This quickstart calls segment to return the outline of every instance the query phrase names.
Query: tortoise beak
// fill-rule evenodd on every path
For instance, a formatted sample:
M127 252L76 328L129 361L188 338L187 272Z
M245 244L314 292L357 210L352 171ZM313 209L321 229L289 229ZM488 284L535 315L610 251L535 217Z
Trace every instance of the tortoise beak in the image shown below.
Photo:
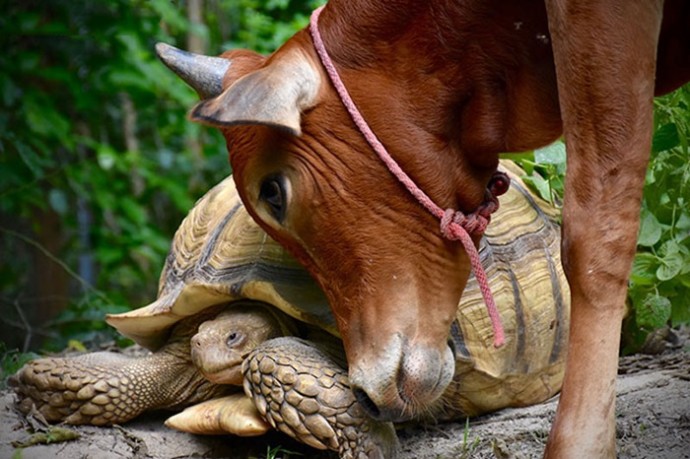
M168 44L158 42L154 48L158 57L164 64L181 78L198 93L202 99L209 99L218 96L222 91L222 84L223 78L231 63L229 59L201 55L181 50Z

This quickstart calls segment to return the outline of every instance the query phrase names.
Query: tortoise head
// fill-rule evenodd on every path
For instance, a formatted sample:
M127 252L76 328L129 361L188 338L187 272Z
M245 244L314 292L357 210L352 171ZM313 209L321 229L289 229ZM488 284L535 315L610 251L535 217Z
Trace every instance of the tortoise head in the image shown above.
M438 221L413 199L374 154L347 114L318 62L308 35L302 31L267 59L244 51L231 51L216 59L227 68L221 79L221 93L211 94L198 90L204 99L190 111L191 119L220 128L226 139L235 181L244 205L263 229L287 249L307 268L326 294L346 349L351 386L370 414L379 419L404 420L419 413L442 394L454 375L454 359L448 334L469 274L469 260L460 245L443 240L438 228ZM399 116L406 101L382 93L395 91L394 82L382 92L382 78L376 75L351 88L353 99L364 102L360 108L375 132L420 186L440 205L468 210L480 205L492 168L478 171L455 162L452 168L424 156L424 152L438 150L437 138ZM386 106L385 117L375 117L376 107ZM197 82L207 88L206 75ZM347 81L347 69L343 69L343 78Z
M243 379L241 368L242 363L249 353L264 341L284 335L287 328L280 321L290 320L286 318L279 318L278 313L274 308L263 306L259 303L239 301L232 304L225 310L215 317L200 324L197 332L191 339L191 356L194 364L204 376L208 380L216 384L228 384L241 386Z

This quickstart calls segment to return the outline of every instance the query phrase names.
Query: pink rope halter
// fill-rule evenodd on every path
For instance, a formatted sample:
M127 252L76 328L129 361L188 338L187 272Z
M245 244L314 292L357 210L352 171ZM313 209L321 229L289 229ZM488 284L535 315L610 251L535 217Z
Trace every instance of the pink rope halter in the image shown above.
M468 255L486 305L493 329L495 348L503 345L505 339L503 327L476 247L469 234L483 234L490 221L491 214L499 208L497 196L506 192L510 182L508 176L501 172L496 172L488 185L484 203L473 213L466 215L459 211L448 209L444 210L434 203L432 199L421 190L390 155L366 122L350 96L335 67L325 47L318 28L318 20L323 7L319 7L312 13L310 21L310 30L317 53L343 103L354 122L370 145L390 171L429 212L440 220L440 232L447 239L460 241Z

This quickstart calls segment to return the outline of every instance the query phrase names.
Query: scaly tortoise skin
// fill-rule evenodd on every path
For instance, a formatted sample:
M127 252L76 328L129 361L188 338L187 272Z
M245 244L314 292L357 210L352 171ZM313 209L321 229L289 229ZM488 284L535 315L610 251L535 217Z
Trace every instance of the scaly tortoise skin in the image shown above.
M350 389L342 358L343 354L342 346L334 337L322 335L316 330L309 334L310 342L291 336L265 340L264 344L246 343L248 337L266 336L266 330L276 331L275 321L267 317L255 318L253 326L259 328L259 333L251 329L248 318L244 318L241 328L237 323L239 311L237 307L231 307L215 317L201 324L196 335L191 339L192 359L207 379L219 384L244 384L245 392L253 398L238 394L210 400L189 408L167 420L167 426L192 433L212 434L229 433L246 436L263 434L271 426L315 448L339 451L341 458L395 457L397 438L392 424L375 421L367 417ZM249 356L237 361L238 347L254 349ZM286 317L280 317L281 324L290 321ZM250 310L247 315L256 314Z
M425 419L457 419L507 407L534 404L549 398L561 388L569 314L567 285L560 266L560 230L554 222L556 211L528 192L517 176L520 172L511 162L503 162L514 184L501 199L501 206L481 243L481 254L506 332L506 344L499 349L493 348L491 326L476 281L471 279L465 291L451 333L456 349L456 370L454 380L439 401L428 407ZM158 299L148 306L123 314L108 316L107 321L125 335L159 354L176 334L170 332L179 322L196 316L219 304L248 299L265 303L296 319L296 326L284 328L283 334L300 334L300 329L323 330L337 337L337 331L323 294L309 276L285 250L267 236L251 219L240 202L231 179L226 179L205 195L192 210L177 232L161 278ZM291 425L280 410L292 413L295 401L285 396L274 399L270 394L280 394L280 390L253 382L257 370L262 374L260 381L277 381L279 373L264 372L253 361L266 358L265 346L274 344L272 339L258 347L245 363L245 389L268 422L300 440L315 446L341 450L341 455L356 457L362 451L342 451L345 438L355 437L351 430L327 439L319 439L320 446L299 436L304 427ZM281 349L270 348L286 364L301 368L290 355L292 346ZM32 398L30 391L20 389L32 384L23 369L19 393ZM49 411L50 401L60 389L38 401L40 411ZM197 403L197 398L180 400L175 406ZM37 384L40 392L51 392L44 382ZM323 362L319 368L338 367L334 362ZM49 371L57 375L62 367L55 365ZM298 418L304 423L305 415L298 410ZM232 406L237 400L214 406ZM319 400L326 412L330 408L323 400Z
M93 352L74 357L37 359L29 363L10 379L10 384L15 386L20 398L19 409L27 413L33 404L48 421L63 421L69 424L107 425L125 422L147 411L158 409L174 409L227 394L233 389L225 384L242 385L242 376L239 370L244 359L256 346L271 338L286 335L282 319L274 309L249 301L237 301L228 307L221 305L184 319L172 327L170 336L165 345L148 356L134 357L112 352ZM237 375L220 373L212 355L200 356L189 345L204 339L203 327L212 322L226 334L241 334L244 340L225 347L222 357L224 368L238 367Z

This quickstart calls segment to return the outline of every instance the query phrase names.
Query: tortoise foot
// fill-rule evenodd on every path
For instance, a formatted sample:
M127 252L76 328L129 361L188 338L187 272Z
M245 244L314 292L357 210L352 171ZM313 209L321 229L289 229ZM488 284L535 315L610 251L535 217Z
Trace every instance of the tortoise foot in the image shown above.
M33 405L49 422L63 422L76 425L80 424L105 425L124 422L138 415L142 410L137 408L136 404L124 403L122 395L126 392L129 381L125 378L107 378L99 365L93 365L94 356L103 356L103 363L107 364L113 360L120 360L119 356L97 353L90 355L88 360L84 358L42 358L29 362L10 378L9 382L19 397L18 406L19 410L27 414Z
M19 397L18 409L26 413L30 411L32 404L50 422L64 422L70 424L108 425L126 422L149 410L170 408L174 409L222 395L226 395L232 387L212 384L203 377L190 362L189 339L174 342L157 352L144 357L135 358L113 352L101 352L89 353L74 357L38 359L28 363L13 376L10 383Z
M293 337L283 337L267 341L252 352L243 363L244 385L245 392L253 399L259 411L273 427L300 441L318 449L327 449L338 451L341 458L394 458L399 444L392 424L375 421L368 417L356 400L350 388L346 371L338 366L328 355L304 341Z

